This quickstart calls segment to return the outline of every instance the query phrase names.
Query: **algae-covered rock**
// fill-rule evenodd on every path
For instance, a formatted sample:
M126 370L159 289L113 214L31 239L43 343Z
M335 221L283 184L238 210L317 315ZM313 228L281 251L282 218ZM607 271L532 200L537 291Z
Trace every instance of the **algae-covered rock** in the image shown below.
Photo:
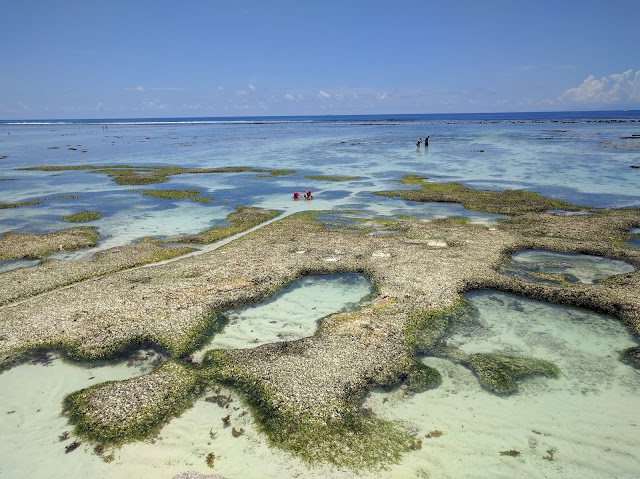
M280 214L277 210L267 210L259 208L249 207L237 207L235 212L227 216L227 221L231 224L204 231L199 233L178 238L171 239L170 241L197 244L207 244L215 242L241 232L259 224L274 218Z
M631 347L623 351L620 356L620 360L636 369L640 370L640 346L634 346L636 347Z
M442 383L442 377L439 372L439 371L420 362L416 362L414 366L409 371L406 384L410 392L417 393L436 388Z
M63 216L62 218L64 221L76 223L87 222L98 220L102 216L102 212L82 211L71 215Z
M99 443L120 444L150 437L157 433L165 423L191 406L197 395L201 390L198 374L192 369L170 360L151 373L124 381L106 382L74 393L64 398L64 409L71 423L75 425L75 434Z
M532 375L542 375L546 377L557 378L560 373L558 367L548 361L532 358L516 357L507 355L480 353L469 356L465 363L476 373L482 386L492 392L503 395L511 394L518 391L518 381Z
M36 234L16 233L6 232L0 239L0 261L15 259L39 259L54 253L62 251L71 251L95 246L97 239L100 235L93 227L76 227L45 234Z

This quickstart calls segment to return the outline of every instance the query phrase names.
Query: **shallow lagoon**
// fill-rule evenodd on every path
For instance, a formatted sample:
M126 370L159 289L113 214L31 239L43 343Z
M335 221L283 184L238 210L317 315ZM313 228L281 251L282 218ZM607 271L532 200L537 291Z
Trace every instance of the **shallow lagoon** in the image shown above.
M0 210L0 232L46 232L70 226L59 217L83 210L103 212L102 218L89 224L96 226L103 236L100 248L125 244L143 236L172 236L204 230L223 222L236 206L256 206L290 212L312 209L357 209L364 215L411 215L426 219L456 215L483 222L492 217L465 210L458 206L416 204L371 195L375 191L403 188L397 182L404 174L417 174L439 182L455 181L478 189L529 189L554 198L588 206L615 207L640 205L640 175L630 167L636 161L635 150L620 147L620 138L637 132L637 123L555 123L560 116L551 116L549 122L456 122L432 121L427 117L411 121L396 122L340 121L183 124L109 124L105 131L101 124L66 124L20 125L0 124L0 173L1 185L0 202L11 203L44 199L41 205ZM104 174L88 171L23 171L16 168L50 165L116 165L197 167L249 166L255 168L296 170L293 174L274 177L258 173L190 174L172 176L167 182L150 186L119 186ZM135 190L146 189L198 189L215 200L206 205L189 200L175 201L146 197ZM291 201L291 192L312 189L315 197L312 203ZM307 175L354 176L358 178L346 181L309 180ZM415 149L415 138L431 135L430 148ZM78 199L59 199L60 195L79 195Z
M501 218L466 210L458 205L413 203L371 195L373 191L404 188L396 182L405 174L423 175L434 181L457 181L471 187L492 189L523 188L578 204L605 207L640 206L640 175L628 166L636 162L637 151L611 147L638 130L637 123L444 122L422 121L392 123L336 122L247 124L109 125L107 132L98 125L0 125L0 172L0 203L42 200L41 205L0 210L0 232L47 232L69 227L60 217L83 210L102 211L104 216L93 223L103 235L97 248L65 257L81 257L101 249L129 243L143 236L173 236L192 233L225 223L225 218L237 205L273 208L288 213L310 210L357 210L356 216L367 220L402 215L430 219L460 216L485 225ZM366 404L382 417L403 420L423 438L423 449L408 453L401 465L363 477L540 477L547 473L562 477L634 477L640 469L636 448L638 373L617 361L617 352L635 343L614 319L579 319L588 313L513 299L487 300L470 296L477 308L500 321L485 319L485 328L451 339L464 348L489 348L535 355L556 361L565 374L559 380L528 379L517 396L502 399L483 391L470 371L443 359L427 358L423 361L441 371L445 381L439 389L407 397L403 390L373 393ZM164 428L156 442L127 445L117 452L114 462L107 464L82 446L66 456L58 435L69 429L58 413L63 395L97 381L125 378L138 373L122 364L108 367L101 373L81 369L77 376L61 365L60 375L51 373L56 366L23 365L0 375L0 379L19 399L26 412L1 415L3 435L8 424L41 439L26 440L8 434L0 476L13 469L19 476L71 477L74 471L91 471L92 477L167 477L189 469L235 477L353 477L351 472L322 467L309 470L292 456L269 448L232 392L232 424L246 431L236 439L219 419L229 413L204 399ZM117 185L105 175L84 171L41 172L15 170L28 165L171 165L201 167L241 166L297 170L294 174L276 177L247 173L173 176L166 183L142 187ZM134 190L149 188L198 189L215 199L210 204L149 198ZM503 320L512 314L541 315L548 324L528 332L521 319ZM307 175L353 175L359 179L338 182L305 179ZM290 201L291 192L312 188L314 201ZM430 149L415 150L415 138L431 134ZM214 450L218 457L214 470L206 467L205 456ZM301 301L312 305L318 296L300 289ZM499 450L522 450L520 457L499 456ZM575 322L578 326L566 338L562 330ZM444 433L441 437L423 437L437 428ZM554 462L544 458L549 448L555 450ZM59 195L80 195L78 199L63 199Z
M637 445L640 429L640 404L637 399L640 382L640 373L618 361L619 351L637 344L625 328L614 318L578 309L536 302L501 293L489 291L469 293L466 297L476 311L475 322L452 337L449 342L468 353L489 352L543 358L553 362L562 369L560 379L531 378L520 384L520 392L510 397L499 397L482 390L472 372L445 359L425 358L424 363L438 369L443 376L443 384L437 389L408 397L400 390L391 393L377 392L366 403L384 417L409 421L424 439L422 449L414 453L388 477L476 478L489 477L535 478L540 477L633 478L640 472L640 455ZM519 457L502 456L500 451L519 450ZM442 437L424 438L433 430L442 430Z

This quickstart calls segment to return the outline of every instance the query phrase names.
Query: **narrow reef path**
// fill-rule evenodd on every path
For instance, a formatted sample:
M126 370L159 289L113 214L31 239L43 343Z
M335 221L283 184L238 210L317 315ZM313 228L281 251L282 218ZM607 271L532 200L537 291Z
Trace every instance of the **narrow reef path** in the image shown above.
M0 293L0 309L9 304L16 305L28 299L57 290L67 288L85 281L90 281L119 271L130 270L164 264L212 251L273 222L295 213L293 212L284 212L279 215L245 230L209 244L188 246L180 245L166 247L162 242L147 238L138 243L114 248L96 253L90 260L64 260L50 259L37 266L19 269L0 274L4 287Z

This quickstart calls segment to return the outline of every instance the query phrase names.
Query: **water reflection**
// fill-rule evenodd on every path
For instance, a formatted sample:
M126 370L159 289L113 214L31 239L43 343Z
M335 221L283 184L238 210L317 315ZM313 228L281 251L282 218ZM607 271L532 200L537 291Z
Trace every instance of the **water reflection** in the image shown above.
M529 281L558 284L564 282L593 284L614 275L626 273L636 270L633 266L623 261L590 255L563 253L541 250L527 250L513 254L511 262L502 267L502 272Z

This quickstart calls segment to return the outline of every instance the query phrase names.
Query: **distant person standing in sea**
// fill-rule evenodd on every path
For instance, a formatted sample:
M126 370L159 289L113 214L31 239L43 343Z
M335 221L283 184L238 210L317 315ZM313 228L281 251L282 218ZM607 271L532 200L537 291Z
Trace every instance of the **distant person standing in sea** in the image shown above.
M421 140L422 141L420 137L419 140L418 139L416 146L418 147L416 148L420 148L421 144Z
M424 143L426 148L427 147L429 146L428 142L429 144L429 136L426 136L425 139Z

